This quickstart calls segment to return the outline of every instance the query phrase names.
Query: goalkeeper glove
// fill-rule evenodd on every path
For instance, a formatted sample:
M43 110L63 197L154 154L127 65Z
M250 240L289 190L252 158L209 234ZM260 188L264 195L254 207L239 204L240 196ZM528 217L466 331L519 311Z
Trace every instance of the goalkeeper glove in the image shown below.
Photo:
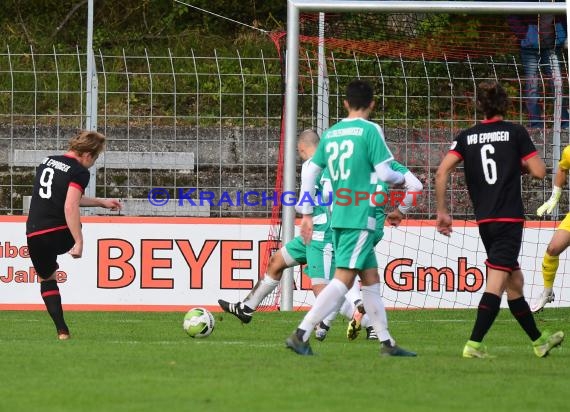
M553 190L551 195L550 197L543 205L538 208L536 212L539 217L543 216L545 212L549 214L550 214L557 204L561 195L561 188L556 186L553 186Z

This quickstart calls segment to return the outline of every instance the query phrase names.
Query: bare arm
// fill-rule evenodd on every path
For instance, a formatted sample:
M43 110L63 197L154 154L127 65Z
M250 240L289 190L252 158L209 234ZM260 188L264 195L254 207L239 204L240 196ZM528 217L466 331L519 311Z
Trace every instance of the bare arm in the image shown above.
M446 192L447 185L450 173L454 170L461 159L454 154L448 153L441 162L435 176L435 190L437 209L437 218L436 223L438 232L446 236L450 236L452 229L452 220L449 214L447 205Z
M536 155L526 160L526 164L528 169L531 176L537 179L543 179L546 175L546 168L545 164L543 160L539 155Z
M64 212L67 225L73 237L75 244L69 252L74 258L78 258L82 256L83 240L80 219L80 205L82 194L81 190L74 186L69 186L64 206Z
M100 207L109 209L114 210L119 210L122 208L122 204L116 199L112 199L92 198L85 196L81 198L79 206L84 207Z
M554 180L553 185L557 187L562 188L566 183L569 170L563 169L559 167L556 173Z

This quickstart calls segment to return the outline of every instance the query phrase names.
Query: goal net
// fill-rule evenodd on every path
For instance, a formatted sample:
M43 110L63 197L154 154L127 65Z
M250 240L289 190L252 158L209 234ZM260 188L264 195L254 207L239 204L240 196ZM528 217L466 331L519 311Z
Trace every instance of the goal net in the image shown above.
M448 186L448 198L455 230L449 239L437 233L434 226L435 213L434 174L458 131L482 119L474 104L477 85L483 80L496 79L507 89L512 103L507 119L526 125L548 168L549 176L542 182L521 176L527 220L519 262L525 275L525 295L530 302L542 292L541 260L558 222L568 212L568 193L565 189L558 209L544 219L536 217L536 209L551 195L552 175L556 171L561 151L569 142L568 127L568 77L567 44L561 30L566 30L566 15L549 3L526 3L525 10L515 3L483 2L467 2L462 9L459 2L357 2L362 6L355 12L354 2L319 2L322 8L308 7L309 2L298 1L298 8L289 10L298 11L298 41L290 52L288 70L298 70L296 90L286 89L295 99L288 96L285 124L289 127L286 138L294 138L300 130L310 127L321 130L345 117L343 102L345 86L356 77L367 80L375 87L377 103L372 120L380 124L396 159L407 166L424 184L424 192L405 223L398 228L386 227L384 240L376 247L386 306L398 308L475 308L484 289L486 255L475 222L461 167L454 173ZM530 75L528 58L521 58L521 41L530 27L534 27L544 55L548 55ZM564 275L568 268L566 253L562 253L554 288L556 299L551 307L570 306L570 283ZM297 267L294 277L293 307L306 307L313 301L310 284ZM421 3L449 4L449 10L419 10L412 5ZM396 10L365 10L370 3L391 3ZM279 305L279 293L264 302L271 306ZM287 47L284 36L279 44L283 54ZM287 35L296 30L289 19ZM529 109L540 114L535 118ZM409 3L409 11L401 9ZM532 83L537 90L528 90Z

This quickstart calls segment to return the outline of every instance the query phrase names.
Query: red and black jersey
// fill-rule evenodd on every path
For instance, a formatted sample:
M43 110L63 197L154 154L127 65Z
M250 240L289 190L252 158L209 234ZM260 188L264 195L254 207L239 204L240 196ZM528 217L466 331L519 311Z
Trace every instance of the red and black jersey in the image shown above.
M89 171L74 158L63 155L45 157L37 169L27 222L26 231L27 236L32 236L56 230L62 229L67 227L64 210L65 203L69 186L74 186L83 192L88 184L90 177Z
M465 177L468 190L474 209L476 219L478 223L493 221L524 221L524 209L521 194L521 160L526 160L537 155L537 151L526 129L521 125L501 120L496 121L485 121L461 132L457 136L449 151L463 160Z

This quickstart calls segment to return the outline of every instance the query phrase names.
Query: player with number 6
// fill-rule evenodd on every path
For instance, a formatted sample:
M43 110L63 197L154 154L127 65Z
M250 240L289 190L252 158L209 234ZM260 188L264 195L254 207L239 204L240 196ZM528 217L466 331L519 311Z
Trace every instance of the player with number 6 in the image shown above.
M481 239L487 254L487 273L486 286L479 303L475 322L470 338L463 348L463 358L487 358L491 357L482 341L493 324L499 312L502 296L506 292L508 306L513 316L531 340L534 353L541 358L547 356L551 349L560 345L564 338L564 333L560 331L553 333L539 330L523 292L524 280L518 259L522 242L525 215L521 193L521 162L525 163L532 177L543 180L547 170L524 126L503 120L509 106L508 95L503 87L496 81L484 81L477 87L477 108L486 116L483 121L459 133L438 168L435 180L435 190L437 206L437 230L448 237L452 232L452 221L447 205L446 188L450 173L463 161L466 185L471 199Z

